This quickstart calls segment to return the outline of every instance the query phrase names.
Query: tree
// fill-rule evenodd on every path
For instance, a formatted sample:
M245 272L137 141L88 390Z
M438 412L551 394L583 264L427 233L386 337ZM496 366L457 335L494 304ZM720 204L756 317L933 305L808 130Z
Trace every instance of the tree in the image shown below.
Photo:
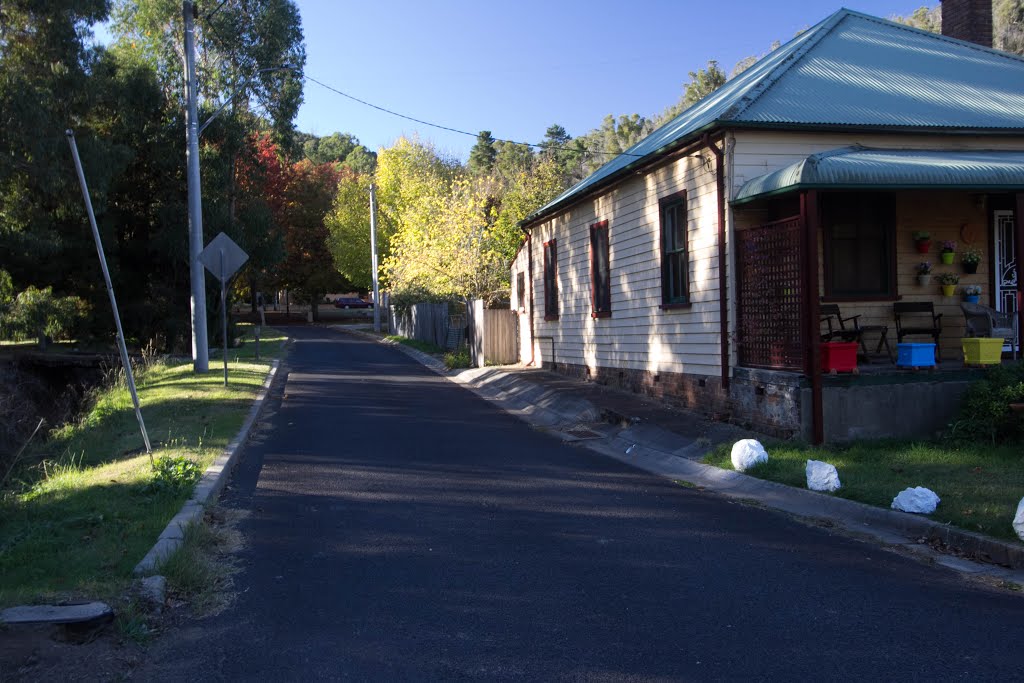
M332 164L314 164L306 159L291 166L285 193L286 199L281 211L281 219L284 229L285 258L280 268L280 280L283 285L296 293L300 300L310 303L314 321L318 319L318 305L326 293L342 285L342 279L334 265L328 245L329 232L325 220L332 207L341 174L352 172L339 170Z
M921 6L908 16L903 16L897 15L892 17L893 21L935 33L941 33L941 4L934 7Z
M998 0L994 6L994 45L1000 49L1020 55L1024 55L1024 0Z
M684 86L685 90L683 100L685 107L690 107L698 102L725 84L727 79L725 73L720 69L716 60L710 60L705 68L689 72L690 82Z
M302 100L302 72L306 58L299 12L293 0L248 0L244 2L221 3L196 20L197 76L200 92L212 109L229 100L246 110L251 102L258 102L269 117L275 140L287 146L292 144L294 119ZM112 31L117 39L117 48L130 58L148 64L155 70L167 96L183 103L183 23L181 3L174 0L114 0Z
M46 348L48 340L67 336L80 327L87 314L88 306L84 300L76 296L54 297L52 287L40 289L30 286L16 296L6 316L5 327L19 338L36 337L41 350Z
M492 171L497 155L497 151L495 147L495 141L491 134L491 131L482 131L478 134L476 143L471 150L468 162L469 171L475 175L485 175Z

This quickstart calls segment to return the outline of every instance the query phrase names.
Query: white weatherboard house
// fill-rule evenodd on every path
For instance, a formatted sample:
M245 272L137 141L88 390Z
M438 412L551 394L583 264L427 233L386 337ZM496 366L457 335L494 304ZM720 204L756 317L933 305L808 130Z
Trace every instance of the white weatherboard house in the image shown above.
M675 401L775 433L821 440L926 434L949 421L966 384L981 371L964 368L960 342L966 331L959 295L945 297L937 283L919 284L916 265L930 260L934 275L949 271L982 288L981 303L1020 319L1021 286L1016 267L1024 249L1024 59L967 41L926 32L843 9L775 51L523 221L526 238L512 265L512 306L518 311L521 361ZM820 362L823 321L837 309L866 352L896 351L897 341L936 343L940 362L935 372L900 371L888 361L858 374L823 375ZM939 247L947 239L982 255L976 274L939 262ZM946 1L943 12L949 22L971 13L979 3ZM930 251L922 256L913 236L922 231L932 235ZM930 304L937 316L906 310Z

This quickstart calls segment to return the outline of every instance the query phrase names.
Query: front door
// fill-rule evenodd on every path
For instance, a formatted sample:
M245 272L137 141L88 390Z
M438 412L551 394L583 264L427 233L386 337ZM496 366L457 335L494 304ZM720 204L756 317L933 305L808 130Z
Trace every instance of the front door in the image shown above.
M994 306L998 311L1010 313L1017 313L1017 265L1015 259L1015 231L1014 212L1010 210L1000 210L993 213L995 237L994 242L994 265L995 281ZM1006 346L1004 351L1013 351L1010 347Z

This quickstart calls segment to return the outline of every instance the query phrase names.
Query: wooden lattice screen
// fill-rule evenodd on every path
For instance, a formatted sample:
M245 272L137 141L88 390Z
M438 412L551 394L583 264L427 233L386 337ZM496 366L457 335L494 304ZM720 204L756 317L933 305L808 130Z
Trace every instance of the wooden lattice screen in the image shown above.
M738 262L738 349L740 366L799 371L804 367L804 347L802 343L801 324L804 302L804 289L801 276L801 218L797 216L737 232Z

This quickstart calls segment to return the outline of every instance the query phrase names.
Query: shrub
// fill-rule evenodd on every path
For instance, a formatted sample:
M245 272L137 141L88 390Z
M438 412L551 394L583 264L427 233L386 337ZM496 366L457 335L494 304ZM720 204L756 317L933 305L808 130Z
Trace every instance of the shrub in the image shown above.
M146 493L167 493L176 494L189 489L202 477L202 472L197 464L190 459L183 456L163 456L156 459L153 465L153 478L146 487Z
M965 394L957 420L951 424L951 436L959 440L971 441L982 440L997 443L1018 440L1024 435L1024 417L1010 409L1009 404L1024 402L1024 361L1012 364L996 366L987 370L985 377L971 385Z
M444 358L445 365L450 369L468 368L472 366L471 360L468 348L463 347L456 350L445 353Z
M86 318L88 304L80 297L54 297L51 286L41 289L31 286L19 293L10 305L6 317L5 327L17 338L28 338L35 337L39 340L40 348L45 348L47 339L67 337L73 334Z

